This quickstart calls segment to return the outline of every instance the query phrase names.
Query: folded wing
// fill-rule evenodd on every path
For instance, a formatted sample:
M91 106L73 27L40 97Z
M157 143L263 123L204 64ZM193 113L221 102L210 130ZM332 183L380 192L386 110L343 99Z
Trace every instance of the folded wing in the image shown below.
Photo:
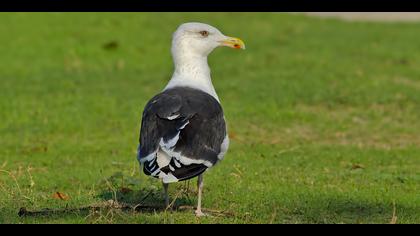
M196 89L188 88L172 88L157 95L149 101L144 110L142 120L140 135L140 143L138 151L138 159L143 166L143 170L145 174L160 178L165 182L174 182L192 178L200 174L217 163L223 156L226 151L226 127L222 109L218 101L208 94ZM163 159L167 159L166 163Z

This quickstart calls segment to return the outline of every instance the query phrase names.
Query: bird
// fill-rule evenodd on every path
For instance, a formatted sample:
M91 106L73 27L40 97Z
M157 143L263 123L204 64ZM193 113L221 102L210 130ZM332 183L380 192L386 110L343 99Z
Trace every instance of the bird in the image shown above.
M144 174L161 179L165 196L165 205L169 207L168 185L172 183L188 180L197 177L198 198L195 213L197 217L205 216L201 208L204 173L224 158L229 146L229 139L225 117L219 98L212 83L211 74L207 58L212 51L220 46L224 46L236 49L245 49L245 43L239 38L226 36L216 28L208 24L197 22L188 22L180 25L172 35L171 53L174 65L174 71L169 81L162 91L158 93L149 100L145 106L142 114L139 143L137 157Z

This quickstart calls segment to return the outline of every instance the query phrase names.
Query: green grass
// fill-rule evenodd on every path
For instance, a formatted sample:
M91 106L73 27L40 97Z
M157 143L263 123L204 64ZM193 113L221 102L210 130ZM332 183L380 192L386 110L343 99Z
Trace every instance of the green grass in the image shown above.
M0 114L0 223L391 223L393 216L397 223L420 223L420 64L419 24L346 22L273 13L0 13L0 20ZM76 208L115 199L121 202L135 203L151 191L148 203L163 204L160 183L139 173L136 157L140 120L143 107L150 98L164 87L171 75L170 36L179 24L187 21L201 21L214 25L226 34L243 38L248 49L244 51L218 49L209 57L214 84L224 107L231 137L231 146L225 160L205 175L204 207L231 211L235 216L196 218L191 211L135 213L117 210L102 210L98 212L73 212L21 218L16 214L22 206L31 210ZM176 203L195 205L195 194L182 194ZM172 198L184 187L184 182L170 186ZM57 191L66 194L70 199L62 200L51 197ZM133 192L123 193L120 188L129 188Z

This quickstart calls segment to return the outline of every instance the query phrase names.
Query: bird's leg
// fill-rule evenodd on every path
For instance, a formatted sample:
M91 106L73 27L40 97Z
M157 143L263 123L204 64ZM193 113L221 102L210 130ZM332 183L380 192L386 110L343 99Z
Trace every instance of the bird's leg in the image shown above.
M202 174L198 176L198 180L197 184L198 190L198 199L197 208L195 212L196 216L199 217L205 216L206 215L202 212L201 205L202 198L203 182L203 174Z
M168 208L169 206L169 201L168 188L169 184L167 183L163 183L164 192L165 198L165 208Z

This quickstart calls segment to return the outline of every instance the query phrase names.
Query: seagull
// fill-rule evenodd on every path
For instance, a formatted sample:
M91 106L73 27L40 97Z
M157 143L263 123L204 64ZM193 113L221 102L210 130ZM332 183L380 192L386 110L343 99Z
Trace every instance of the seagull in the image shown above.
M194 22L181 24L172 36L172 43L171 52L175 68L171 79L163 90L148 101L144 109L142 117L137 158L145 174L162 180L165 197L165 204L169 208L168 184L187 180L197 177L198 197L197 207L195 213L197 217L204 216L201 206L203 185L203 173L224 158L229 146L229 139L223 110L218 96L212 83L210 70L207 60L208 55L216 48L220 46L225 46L237 49L245 49L245 44L241 39L226 36L214 27L207 24Z

